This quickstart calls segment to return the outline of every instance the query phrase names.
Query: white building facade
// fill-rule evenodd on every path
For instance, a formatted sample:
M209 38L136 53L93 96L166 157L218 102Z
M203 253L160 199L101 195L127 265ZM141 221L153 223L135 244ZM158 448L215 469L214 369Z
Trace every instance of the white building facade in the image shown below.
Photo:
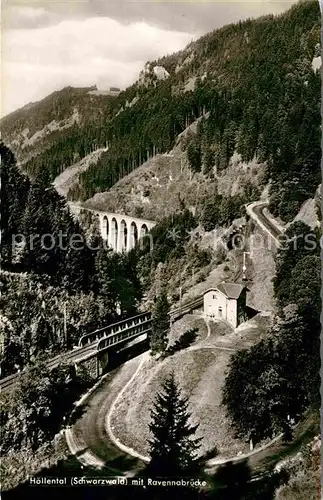
M246 314L246 293L247 289L245 285L234 283L221 283L216 287L208 289L204 294L204 313L208 318L227 322L234 328L247 319Z

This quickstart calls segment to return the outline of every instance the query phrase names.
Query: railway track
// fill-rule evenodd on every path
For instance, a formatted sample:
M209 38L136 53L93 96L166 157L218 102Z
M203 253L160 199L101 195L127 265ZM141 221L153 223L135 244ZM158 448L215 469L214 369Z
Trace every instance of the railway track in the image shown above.
M79 345L72 350L58 355L48 360L47 365L49 369L55 368L59 363L64 361L74 363L95 355L102 340L107 342L107 339L114 337L119 334L126 334L119 339L122 343L127 337L127 331L133 329L135 325L147 324L147 319L152 313L146 312L138 315L101 328L84 335L80 338ZM174 309L170 313L171 323L203 305L203 295L183 305ZM0 391L6 391L16 384L19 377L24 371L22 371L8 376L0 380ZM240 269L234 277L232 281L236 281L243 275ZM106 347L116 344L117 342L106 343ZM134 325L125 326L131 322ZM126 328L122 328L124 325Z
M203 296L193 300L186 304L181 307L174 309L170 312L170 319L173 321L180 318L181 317L185 314L187 314L191 311L203 305Z
M136 328L138 328L138 332L134 332L132 336L143 334L142 326L147 326L150 320L146 318L152 313L143 313L134 317L107 326L94 331L81 337L79 345L72 350L55 356L47 361L47 367L51 369L55 368L61 362L66 362L75 363L95 355L102 345L102 341L112 341L105 346L106 347L120 343L131 337L128 334ZM172 311L170 314L172 321L177 319L196 307L203 303L203 296L183 306ZM20 376L25 371L22 371L8 376L0 380L0 391L6 391L15 386ZM126 326L127 324L132 323L132 325ZM120 336L119 340L114 341ZM148 331L146 327L144 332ZM123 325L126 328L122 329Z
M97 341L96 343L86 346L82 348L76 348L75 350L60 354L52 358L47 361L47 368L51 369L55 368L61 362L76 362L81 360L96 352ZM8 376L0 380L0 390L4 391L14 385L15 385L20 375L24 373L24 370L19 372Z

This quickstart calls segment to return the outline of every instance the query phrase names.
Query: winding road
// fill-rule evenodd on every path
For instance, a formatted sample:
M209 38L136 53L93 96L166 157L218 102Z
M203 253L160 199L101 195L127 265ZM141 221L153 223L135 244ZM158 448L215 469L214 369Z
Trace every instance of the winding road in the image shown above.
M269 202L258 201L249 204L246 206L246 210L249 216L268 234L274 239L276 243L280 244L279 240L279 236L284 233L284 228L271 216L265 212L268 208Z
M138 374L148 356L146 352L128 361L117 369L106 375L89 391L88 396L82 397L82 403L77 407L81 413L73 427L66 429L66 438L70 451L83 465L101 468L105 467L113 475L124 475L129 476L138 472L149 461L149 457L143 455L138 451L127 446L118 439L111 424L111 417L118 403L127 389ZM226 459L216 458L206 461L206 471L211 474L218 466L231 462L237 462L249 458L249 463L256 475L267 469L268 465L273 466L278 462L281 456L287 456L291 453L295 453L295 447L304 443L304 438L314 437L317 433L317 424L314 415L295 426L293 443L282 443L282 434L260 447L254 449L253 451ZM211 330L207 321L207 332L205 338L200 340L188 350L206 348L224 350L233 352L236 350L219 345L202 345L211 337Z
M149 356L149 352L145 352L128 361L117 369L105 375L96 384L76 405L77 408L75 412L77 420L73 426L69 426L65 432L66 440L71 453L84 465L101 468L104 466L116 474L121 473L128 475L141 468L145 463L149 462L149 458L121 442L115 434L111 422L111 418L117 405ZM234 349L219 345L219 346L206 345L200 346L200 342L204 342L211 337L211 330L208 322L206 322L207 329L205 334L205 338L199 339L197 344L190 346L189 350L204 348L216 349L234 352Z
M147 352L126 363L133 363L128 376L117 390L113 380L118 373L112 372L106 376L102 384L98 383L98 389L88 397L88 405L84 414L73 427L67 431L67 439L71 452L77 456L82 463L92 465L96 462L98 467L105 465L113 469L115 461L122 464L121 471L125 472L125 464L131 464L131 469L126 467L128 475L131 470L139 468L150 459L127 446L117 438L111 425L111 417L118 402L139 371L145 359ZM250 217L279 244L279 236L284 230L265 210L268 206L267 202L259 201L247 205L246 210ZM242 460L245 456L241 456L223 460L213 459L208 462L209 467L226 463L233 460ZM282 436L278 436L273 442L266 445L247 454L246 457L250 457L264 450L275 442L280 440ZM207 322L207 339L211 333L209 324ZM221 350L235 350L222 346L217 346ZM209 348L217 349L216 345ZM197 345L190 348L197 349Z
M66 440L71 453L84 465L100 468L105 467L114 475L124 474L129 475L140 469L143 465L142 461L119 448L114 442L113 427L108 434L106 424L107 416L112 413L114 407L121 394L125 391L140 367L147 352L128 361L118 368L103 376L93 389L91 389L76 408L74 417L76 422L65 430Z
M105 375L82 399L81 403L76 405L76 421L73 426L69 426L65 431L66 440L71 453L76 456L82 464L101 468L105 466L114 474L121 474L131 475L140 469L149 458L121 443L114 434L111 424L111 417L118 402L139 371L148 353L144 353L128 361L120 367ZM265 211L269 203L257 201L246 206L247 213L257 224L279 244L279 237L283 232L283 228ZM66 355L72 359L89 354L84 349L90 352L94 346L90 345ZM208 462L209 466L223 464L233 460L242 460L243 456L223 460L213 459ZM1 381L1 389L4 389L15 383L16 374ZM191 303L186 306L187 310L183 311L184 307L172 312L175 317L189 311L193 307ZM278 436L273 442L246 455L246 457L251 457L263 450L282 437ZM235 350L222 346L205 346L210 348L231 351ZM60 361L61 355L49 361L53 367ZM202 298L197 298L193 306L202 304ZM207 322L207 339L211 333L210 328ZM190 347L190 349L199 349L198 345Z

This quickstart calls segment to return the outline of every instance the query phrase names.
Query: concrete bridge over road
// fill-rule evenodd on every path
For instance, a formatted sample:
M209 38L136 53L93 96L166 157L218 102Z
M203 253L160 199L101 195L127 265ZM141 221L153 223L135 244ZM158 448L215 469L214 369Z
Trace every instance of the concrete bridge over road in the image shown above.
M109 246L116 252L129 252L136 244L143 237L156 225L155 221L131 217L123 214L118 214L102 211L86 208L76 204L68 203L70 209L73 214L77 216L84 210L91 213L99 219L99 225L102 238L107 241Z
M75 350L74 364L76 369L81 365L86 368L87 372L95 379L101 376L111 363L111 358L116 359L120 352L146 341L151 330L151 313L145 313L125 320L94 332L81 338L78 346Z
M64 360L76 366L84 364L88 367L93 377L98 377L105 369L109 363L109 353L115 353L135 343L147 339L148 335L151 330L151 312L146 312L96 330L95 331L84 335L80 338L79 345L69 352L57 356L48 360L47 365L50 370ZM264 208L269 204L265 202L256 202L247 206L248 214L279 244L278 238L284 229L276 226L278 225L264 213ZM203 307L203 296L202 296L170 312L170 319L172 322L184 315L196 309ZM16 373L0 380L0 390L7 391L14 387L21 373ZM104 218L105 212L90 211L95 213ZM143 225L146 222L139 219L128 218L132 221L139 220ZM155 222L149 221L145 221L151 223L150 229ZM77 206L79 211L83 208ZM126 216L118 215L123 218ZM116 214L110 214L112 217Z
M140 314L96 330L81 337L79 341L79 345L75 346L73 350L54 357L47 361L47 367L52 370L61 362L66 362L74 365L76 369L80 366L84 366L93 379L98 378L106 369L110 363L110 357L117 358L120 352L132 348L137 345L146 341L151 330L151 312L145 312ZM203 297L200 297L179 308L173 310L170 314L170 319L172 322L195 309L200 308L203 304ZM20 373L16 373L0 380L0 389L5 392L13 389L19 378Z

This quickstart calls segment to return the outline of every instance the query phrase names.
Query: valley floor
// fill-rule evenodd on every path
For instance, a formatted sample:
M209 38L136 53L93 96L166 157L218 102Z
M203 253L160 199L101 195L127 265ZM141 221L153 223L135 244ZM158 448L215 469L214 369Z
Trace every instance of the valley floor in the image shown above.
M184 317L172 325L170 343L176 342L184 332L191 328L198 328L198 336L194 344L160 361L153 358L147 352L129 360L118 368L107 374L85 403L79 407L74 424L71 429L75 446L73 451L79 461L86 466L90 457L97 457L97 462L102 464L107 475L133 474L144 466L143 462L118 448L107 432L106 426L107 416L112 406L114 406L110 421L113 434L118 441L144 455L147 453L147 446L149 410L155 394L166 374L173 369L184 394L189 397L189 404L195 422L200 421L199 435L203 437L201 453L210 452L209 458L225 459L249 451L249 444L235 438L227 420L224 409L221 404L221 390L228 361L233 352L251 345L267 334L271 315L259 314L234 331L224 323L206 322L201 315L195 313ZM264 474L273 469L278 462L295 455L319 433L319 416L311 412L295 429L292 443L284 443L279 439L264 450L256 453L249 458L248 463L255 474ZM6 487L11 488L23 480L13 481L7 476ZM6 464L10 466L10 476L13 472L14 460L6 459ZM21 464L17 464L15 475L20 474ZM61 454L61 459L67 456L65 447ZM38 471L45 466L39 464ZM49 465L53 462L49 460L45 463Z

